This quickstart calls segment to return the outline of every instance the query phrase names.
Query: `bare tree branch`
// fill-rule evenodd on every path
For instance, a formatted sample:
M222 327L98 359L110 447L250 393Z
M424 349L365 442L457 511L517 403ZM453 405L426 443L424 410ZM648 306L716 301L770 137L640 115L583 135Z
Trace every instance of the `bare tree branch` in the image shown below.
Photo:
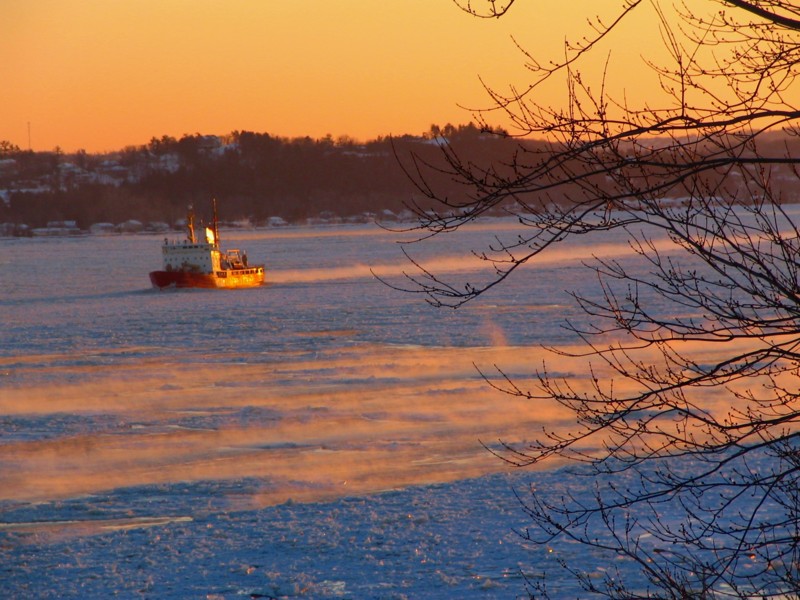
M532 526L520 534L539 545L567 539L615 559L620 556L640 567L638 579L613 570L599 579L566 562L561 565L577 577L588 594L611 598L783 598L800 590L800 229L785 205L800 201L800 107L793 101L800 62L800 4L779 0L713 0L670 7L628 0L607 18L592 19L590 37L567 46L563 61L541 65L531 52L522 51L533 80L528 87L502 94L488 88L494 112L505 114L517 130L506 158L489 164L463 156L456 141L441 137L439 158L397 154L421 196L408 206L418 216L417 243L454 233L467 224L497 214L515 217L521 231L472 252L490 268L481 281L448 280L411 258L403 289L423 294L431 304L456 308L503 283L537 259L571 240L612 235L628 240L630 257L586 261L597 285L591 290L571 293L584 318L564 323L584 349L551 348L557 359L574 361L582 377L557 376L544 363L524 385L498 366L479 371L489 385L512 396L565 408L576 420L572 431L545 429L539 437L521 446L501 441L485 446L503 460L520 468L555 458L573 460L575 477L589 477L595 483L591 495L552 495L537 489L521 498ZM604 43L610 43L633 11L652 7L670 63L648 63L658 76L663 96L638 107L613 97L606 73L595 74L601 85L594 90L577 68ZM565 77L569 99L564 109L536 103L535 89L558 74ZM514 0L458 3L462 9L479 17L509 16ZM440 193L435 181L457 182L462 193ZM531 595L547 596L546 585L532 581Z

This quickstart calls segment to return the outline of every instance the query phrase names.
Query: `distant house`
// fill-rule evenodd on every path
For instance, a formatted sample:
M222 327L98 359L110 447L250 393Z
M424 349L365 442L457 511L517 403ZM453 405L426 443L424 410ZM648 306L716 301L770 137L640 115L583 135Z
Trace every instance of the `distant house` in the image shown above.
M268 226L272 227L276 227L287 226L288 224L286 220L277 216L273 216L268 218Z
M145 227L145 231L149 232L160 233L165 233L170 231L170 227L167 223L163 222L149 222Z
M43 236L50 237L76 235L83 233L77 226L76 222L71 220L66 221L52 221L48 222L46 227L32 229L31 232L33 236L41 237Z
M180 156L175 153L167 153L158 157L156 164L152 166L155 169L163 172L174 173L180 169L181 163Z
M118 230L123 233L136 233L140 232L144 229L144 225L140 221L131 219L120 224L117 227Z
M214 153L222 148L222 143L219 137L214 135L203 135L198 139L197 146L198 151L206 153Z
M0 177L17 175L18 171L18 165L16 160L8 158L9 159L0 159Z
M101 235L108 235L113 234L117 232L116 226L111 223L102 222L92 224L89 228L90 234Z
M101 162L97 170L102 179L100 180L104 183L110 183L114 185L118 185L130 179L130 173L129 169L123 166L116 160L108 160Z

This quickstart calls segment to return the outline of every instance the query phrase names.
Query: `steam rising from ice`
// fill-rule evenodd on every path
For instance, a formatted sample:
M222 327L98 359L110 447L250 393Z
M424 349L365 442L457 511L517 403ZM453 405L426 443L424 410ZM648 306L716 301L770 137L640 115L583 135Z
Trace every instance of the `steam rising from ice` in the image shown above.
M377 277L389 279L410 275L419 275L419 270L406 259L400 259L395 262L379 263L361 263L321 268L285 269L273 269L269 271L269 281L276 284L305 283ZM617 243L578 248L555 248L536 260L538 266L556 265L562 263L575 264L580 261L590 261L595 258L608 259L630 255L631 249L628 244ZM494 270L491 262L468 253L448 256L438 255L431 259L418 259L419 266L438 276L449 274L459 274ZM663 241L654 243L662 253L675 246L669 242Z
M541 435L544 426L558 430L575 425L560 407L505 394L491 387L475 368L503 383L496 364L523 390L535 387L533 373L550 355L512 330L508 324L551 319L546 309L561 300L541 288L573 284L557 278L580 261L631 254L627 243L555 248L535 264L547 270L532 293L529 283L510 289L514 302L493 306L485 302L460 314L470 319L448 322L444 316L427 316L378 290L373 277L398 278L415 272L384 231L362 228L224 234L223 240L244 242L253 263L267 256L268 288L219 295L209 292L178 294L144 292L145 273L160 260L157 240L149 238L54 240L9 243L10 266L0 274L28 285L14 288L0 302L22 350L0 351L0 500L35 501L97 493L124 486L210 479L256 478L265 483L259 495L236 501L264 506L291 498L313 500L417 484L457 480L509 468L481 446L505 442L523 445ZM472 237L458 247L442 236L431 253L411 244L407 250L425 269L457 280L492 267L468 253L479 245ZM591 386L587 362L558 357L557 368L577 388ZM730 395L708 392L708 408L729 408ZM539 342L555 345L549 322ZM32 266L50 269L37 280L22 276L35 271ZM504 233L504 224L496 223L478 234ZM86 253L106 259L103 265L85 264ZM315 344L314 334L336 339L333 343ZM82 265L81 278L69 275L76 265ZM357 285L306 285L342 281Z
M186 480L264 477L272 486L258 502L271 503L293 498L320 498L476 475L502 467L481 447L479 440L503 435L518 440L538 424L542 412L532 413L521 403L493 394L477 375L471 361L505 360L518 350L461 349L367 346L320 356L313 361L299 360L251 364L239 362L234 355L222 364L206 368L180 361L155 367L146 360L123 369L96 367L79 369L80 377L69 377L69 367L50 367L59 380L71 379L76 383L7 389L0 399L1 414L53 426L52 432L34 440L18 439L5 441L0 472L0 499L35 500L92 493L123 486ZM67 415L81 417L74 431L57 423Z
M124 368L50 366L58 384L6 389L0 399L0 411L8 420L23 419L28 430L44 429L28 440L26 433L4 441L0 477L0 499L33 501L95 493L123 486L209 479L262 478L266 483L262 494L245 501L257 505L280 503L290 498L310 500L476 476L508 468L481 445L504 441L521 445L542 433L543 427L558 429L571 425L570 416L557 406L512 397L491 388L476 370L475 365L491 377L497 364L521 387L532 386L531 370L546 357L543 349L507 346L459 348L369 345L324 352L313 358L288 358L276 362L248 363L231 354L224 361L205 368L184 359L156 366L149 360L134 361ZM559 367L577 387L588 386L586 363L559 358ZM708 394L708 408L727 409L729 396ZM493 333L502 343L502 332Z

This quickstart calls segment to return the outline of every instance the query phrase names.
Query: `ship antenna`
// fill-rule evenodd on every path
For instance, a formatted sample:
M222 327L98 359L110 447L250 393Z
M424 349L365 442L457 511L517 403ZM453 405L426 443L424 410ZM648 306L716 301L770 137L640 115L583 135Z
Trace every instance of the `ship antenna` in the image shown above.
M188 233L188 239L190 243L194 244L196 240L195 241L194 220L194 216L193 205L190 204L188 207L187 223Z
M215 242L218 246L220 243L218 228L218 221L216 199L212 197L213 219L213 231Z

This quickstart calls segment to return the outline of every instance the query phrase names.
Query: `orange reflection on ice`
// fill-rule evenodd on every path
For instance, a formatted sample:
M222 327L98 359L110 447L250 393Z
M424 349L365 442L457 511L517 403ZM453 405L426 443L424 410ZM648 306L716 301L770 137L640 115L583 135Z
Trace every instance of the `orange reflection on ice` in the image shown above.
M506 395L492 388L477 373L475 364L488 373L499 364L521 388L532 383L532 370L553 356L538 348L498 347L455 348L364 345L320 354L315 359L284 357L273 362L247 363L240 356L230 356L228 362L201 366L182 360L171 364L144 358L107 366L79 367L61 366L51 357L30 357L54 365L46 367L58 385L6 386L0 396L0 416L48 420L76 414L84 428L74 431L55 429L39 439L21 439L0 444L0 500L40 501L95 493L126 486L200 480L258 478L265 483L255 496L230 500L240 505L267 505L292 499L315 500L406 486L467 478L509 468L480 444L502 441L521 444L540 436L544 428L573 427L574 417L558 406ZM555 365L578 388L591 385L585 361L560 358ZM731 398L726 390L705 391L708 410L729 410ZM25 369L18 359L14 369Z

